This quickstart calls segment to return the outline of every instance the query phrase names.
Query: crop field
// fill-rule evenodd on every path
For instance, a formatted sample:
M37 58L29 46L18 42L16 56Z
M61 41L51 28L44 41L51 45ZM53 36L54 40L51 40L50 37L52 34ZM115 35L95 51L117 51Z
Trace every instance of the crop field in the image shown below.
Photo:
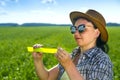
M73 36L70 32L69 27L60 26L56 26L52 27L48 26L50 27L0 27L0 80L39 80L35 72L35 68L33 63L33 59L31 53L28 52L27 49L28 46L32 46L37 43L43 44L45 48L46 47L53 48L61 47L69 52L69 53L77 46L73 38ZM110 57L112 61L114 66L113 71L114 69L114 80L120 80L120 37L119 35L120 31L120 27L107 27L109 34L109 39L108 43L110 50L108 54ZM58 62L55 57L54 54L49 54L45 53L43 57L43 61L45 65L48 69L52 67L58 63Z

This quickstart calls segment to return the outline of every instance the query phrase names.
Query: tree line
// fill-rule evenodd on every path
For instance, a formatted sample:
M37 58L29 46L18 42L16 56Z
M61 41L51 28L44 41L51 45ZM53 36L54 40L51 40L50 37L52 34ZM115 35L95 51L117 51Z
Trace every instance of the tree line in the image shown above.
M24 26L28 27L27 26L29 27L30 26L71 26L71 24L58 24L44 23L24 23L20 25L21 24L15 23L0 23L1 28L2 27L7 26L13 27ZM116 26L120 27L120 23L113 23L109 22L111 23L107 23L107 26L112 27L110 26L114 27L112 26Z

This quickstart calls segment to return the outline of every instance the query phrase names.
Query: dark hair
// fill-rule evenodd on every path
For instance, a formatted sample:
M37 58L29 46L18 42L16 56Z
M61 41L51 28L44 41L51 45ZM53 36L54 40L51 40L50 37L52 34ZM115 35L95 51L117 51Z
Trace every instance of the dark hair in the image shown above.
M109 52L109 48L108 44L107 44L101 40L100 36L101 36L100 34L99 37L98 37L96 42L96 46L102 49L104 52L108 53Z
M109 51L109 47L107 43L101 40L101 34L100 34L96 41L96 46L100 48L106 53L110 52ZM93 22L94 28L94 29L98 29L97 28L94 24Z

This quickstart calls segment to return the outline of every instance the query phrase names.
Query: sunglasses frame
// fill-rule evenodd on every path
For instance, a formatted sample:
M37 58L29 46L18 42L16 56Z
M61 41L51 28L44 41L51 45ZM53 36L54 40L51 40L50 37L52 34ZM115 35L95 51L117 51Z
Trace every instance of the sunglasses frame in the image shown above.
M85 26L86 25L82 24L77 27L75 26L71 26L70 29L72 34L74 34L78 29L79 33L81 33L85 31Z

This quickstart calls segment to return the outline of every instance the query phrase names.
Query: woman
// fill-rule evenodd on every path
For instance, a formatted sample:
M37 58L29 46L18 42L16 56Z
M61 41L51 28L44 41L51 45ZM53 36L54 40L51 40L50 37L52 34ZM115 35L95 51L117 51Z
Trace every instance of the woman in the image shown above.
M70 18L73 25L70 29L72 34L73 34L76 41L78 45L78 47L74 49L71 55L68 54L67 51L63 50L62 48L58 48L56 55L57 60L58 58L59 64L48 71L44 68L44 65L42 61L42 53L39 53L33 52L34 63L35 65L36 71L40 80L112 80L113 73L112 68L112 64L110 60L108 55L106 53L108 50L106 46L108 39L108 34L106 28L105 29L106 23L104 18L99 12L90 9L85 13L75 11L70 13ZM43 47L41 45L34 45L33 48Z

